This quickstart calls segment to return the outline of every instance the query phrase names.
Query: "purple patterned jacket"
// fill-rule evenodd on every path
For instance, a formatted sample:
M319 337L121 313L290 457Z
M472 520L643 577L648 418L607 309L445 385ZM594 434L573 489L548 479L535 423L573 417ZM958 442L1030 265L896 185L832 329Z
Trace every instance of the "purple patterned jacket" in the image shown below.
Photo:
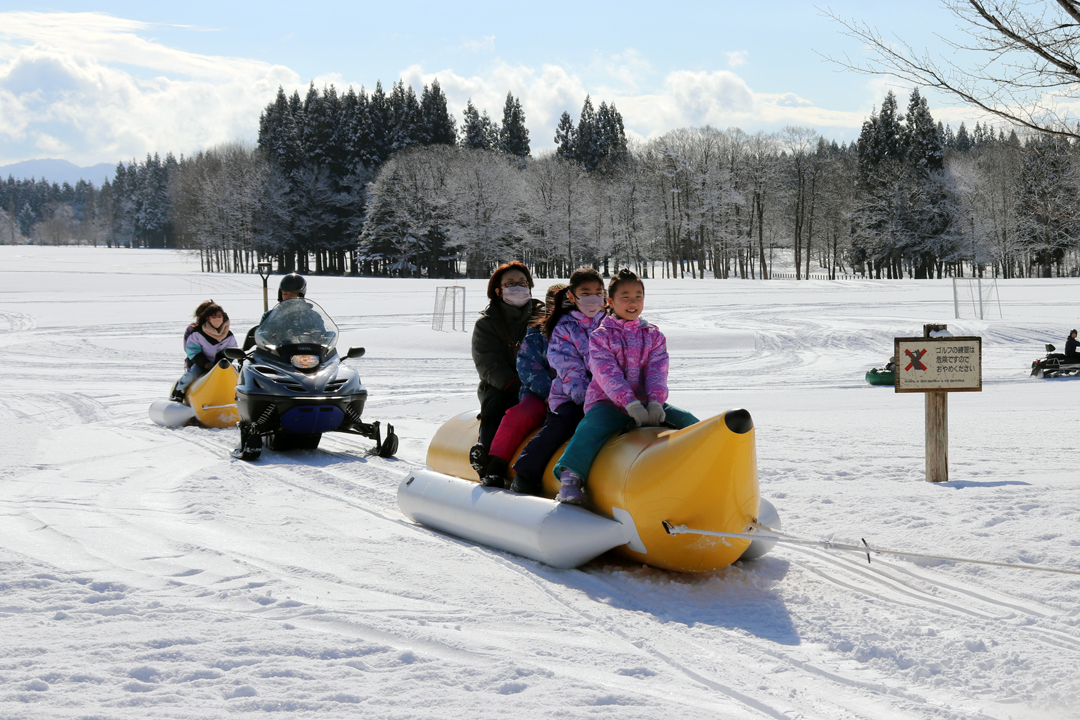
M590 319L578 310L573 310L560 319L552 333L548 346L547 355L549 364L556 372L556 377L552 382L548 400L549 409L554 410L566 402L584 404L592 376L589 367L590 335L599 327L604 317L604 313L599 313Z
M589 357L592 379L587 391L584 407L585 412L598 403L606 403L622 410L636 399L646 406L651 402L665 403L668 397L667 383L669 363L665 336L658 328L641 319L624 320L612 315L606 317L602 324L592 335Z

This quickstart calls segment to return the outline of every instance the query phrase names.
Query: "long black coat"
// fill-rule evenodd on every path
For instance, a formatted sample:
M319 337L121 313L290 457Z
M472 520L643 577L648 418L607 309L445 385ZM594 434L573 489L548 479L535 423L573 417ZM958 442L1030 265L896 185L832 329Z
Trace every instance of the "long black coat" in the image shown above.
M476 321L472 336L472 355L480 380L477 393L483 407L486 400L503 391L515 381L519 380L516 368L518 350L527 330L529 321L543 308L543 301L534 299L519 309L500 300L492 301Z

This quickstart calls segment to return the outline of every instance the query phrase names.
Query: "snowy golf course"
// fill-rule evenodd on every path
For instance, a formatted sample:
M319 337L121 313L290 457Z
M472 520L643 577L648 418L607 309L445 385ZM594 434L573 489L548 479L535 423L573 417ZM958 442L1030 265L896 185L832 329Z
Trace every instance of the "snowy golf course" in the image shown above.
M370 394L364 419L393 423L402 442L395 459L370 457L365 438L328 434L317 451L265 452L255 464L230 458L239 431L155 427L146 410L183 371L181 335L197 302L211 298L225 306L240 337L263 310L258 276L200 274L197 257L177 251L1 246L0 265L0 718L198 718L263 715L328 718L773 718L780 719L1080 718L1080 575L864 555L782 544L763 559L702 576L680 575L604 557L575 570L559 570L437 533L403 518L396 506L397 483L424 462L428 440L443 421L477 405L468 333L430 330L435 288L453 281L309 277L308 292L340 324L343 346L364 345L367 356L354 361ZM1080 279L1000 281L1002 319L955 320L950 281L649 280L644 316L666 332L671 356L671 402L704 417L745 406L754 417L762 495L777 507L786 531L802 537L924 553L1080 571L1080 381L1029 379L1030 363L1077 326ZM950 483L923 482L923 398L865 384L863 373L889 358L893 337L918 335L929 321L983 339L983 392L950 394ZM485 281L465 281L468 327L482 306Z

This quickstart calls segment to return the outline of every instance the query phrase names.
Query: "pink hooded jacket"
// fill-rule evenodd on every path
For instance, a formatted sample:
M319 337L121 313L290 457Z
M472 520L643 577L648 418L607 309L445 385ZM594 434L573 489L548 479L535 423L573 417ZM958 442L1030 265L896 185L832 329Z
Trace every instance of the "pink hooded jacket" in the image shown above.
M610 314L590 336L589 362L592 378L586 393L584 408L585 412L598 403L607 403L621 410L636 400L647 406L649 402L665 403L668 397L667 383L669 363L665 337L658 328L641 319L625 320Z
M557 374L551 385L548 403L549 409L554 410L564 403L571 402L583 405L592 376L588 364L590 341L590 336L600 325L604 318L602 313L590 318L578 310L573 310L559 320L550 338L547 353L548 362Z

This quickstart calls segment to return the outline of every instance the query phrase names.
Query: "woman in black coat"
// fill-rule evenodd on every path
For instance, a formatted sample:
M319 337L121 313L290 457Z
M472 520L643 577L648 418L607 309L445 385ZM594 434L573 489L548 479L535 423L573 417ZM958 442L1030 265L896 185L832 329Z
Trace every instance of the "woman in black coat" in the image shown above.
M481 404L479 440L470 452L470 463L483 478L487 464L487 453L505 412L518 402L521 385L516 368L518 350L532 318L543 309L543 303L530 297L534 283L529 269L523 263L515 261L501 265L493 273L488 284L487 294L490 301L475 324L472 337L472 355L480 380L477 393Z

